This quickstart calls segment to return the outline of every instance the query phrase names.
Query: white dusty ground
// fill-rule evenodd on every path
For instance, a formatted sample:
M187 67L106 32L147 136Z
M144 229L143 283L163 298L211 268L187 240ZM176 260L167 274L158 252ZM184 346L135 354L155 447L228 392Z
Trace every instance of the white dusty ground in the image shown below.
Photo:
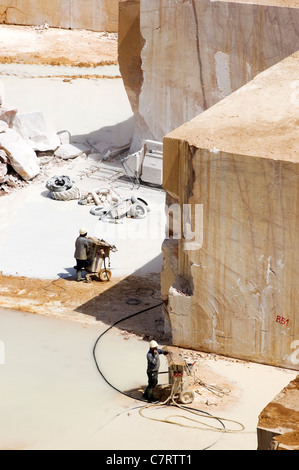
M115 190L124 197L130 197L134 193L149 202L151 209L147 218L143 220L126 219L120 224L99 222L99 218L90 214L91 206L81 206L77 200L65 202L55 201L50 198L44 183L31 185L21 191L0 199L0 214L1 218L0 239L0 249L1 269L4 275L16 275L44 279L55 279L59 277L68 277L75 263L74 256L74 244L80 227L87 227L90 235L106 240L117 247L118 252L111 255L111 266L114 278L129 275L137 271L144 273L160 272L162 264L161 245L164 237L163 212L165 197L163 192L144 189L133 191L130 184L115 186ZM61 168L60 174L73 176L72 168L77 163L71 163ZM106 185L96 180L90 180L89 188L95 189ZM78 187L82 188L86 187L86 182L74 177ZM80 166L86 168L93 163L87 159L83 159ZM57 171L49 175L54 176Z
M90 207L78 205L78 201L60 202L51 200L45 185L46 180L56 175L70 175L80 190L93 190L106 187L107 183L95 178L80 179L80 172L90 169L96 162L92 158L70 161L58 168L49 168L41 182L37 182L22 191L0 199L1 226L0 231L0 247L1 271L5 274L54 279L59 275L66 275L73 266L74 242L82 225L90 230L90 235L105 239L116 245L119 251L112 258L113 275L118 277L132 273L141 268L144 273L157 272L161 269L161 245L164 238L165 228L163 209L165 202L165 197L162 191L143 189L136 190L129 184L115 183L114 188L122 197L130 197L134 193L149 202L151 210L146 220L140 221L127 220L120 225L99 223L98 218L90 215ZM106 140L120 146L129 142L133 126L132 112L121 79L90 80L80 79L68 84L61 79L38 78L26 79L10 77L8 80L2 77L2 83L5 88L6 100L14 104L20 112L42 110L57 131L68 130L76 142Z
M256 438L256 425L259 412L294 376L294 372L258 365L210 358L200 361L203 373L208 370L226 378L237 390L240 400L228 409L217 406L207 406L204 400L201 408L212 414L241 422L246 427L242 433L225 433L206 430L206 424L221 427L216 420L199 418L205 425L205 429L191 429L146 419L139 414L139 408L145 404L122 395L107 385L96 369L92 353L96 340L104 330L93 325L86 325L11 311L0 312L0 337L5 346L5 364L0 365L0 449L53 450L59 449L146 450L199 450L209 447L213 450L255 450L257 445ZM133 338L127 339L116 329L103 337L96 350L96 356L102 373L113 386L126 392L146 384L145 359L147 343ZM185 413L175 408L165 407L148 409L145 415L157 419ZM210 404L217 402L217 398L211 393L209 397ZM238 426L225 422L226 427L238 430ZM162 358L161 371L166 370L167 362ZM186 425L199 426L193 422L183 421ZM161 375L162 384L166 376Z
M97 337L103 330L103 324L77 323L1 309L0 314L0 344L5 346L5 362L0 367L0 449L178 449L200 449L212 446L211 449L256 449L256 429L258 416L265 405L295 376L296 372L202 355L202 370L225 378L237 392L229 407L218 406L213 396L202 403L206 410L245 424L245 432L232 434L190 429L145 419L134 408L141 406L140 402L123 396L107 385L100 376L93 361L92 350ZM127 221L128 226L103 224L89 214L89 207L78 206L78 202L60 203L49 199L43 179L23 190L0 199L0 269L5 274L51 279L72 274L74 242L79 226L86 225L91 233L115 243L120 251L112 256L113 275L117 277L141 271L159 273L161 266L161 244L164 237L163 209L165 200L162 192L144 189L138 194L148 201L152 209L146 222ZM27 78L1 76L8 100L22 111L42 110L57 130L67 129L81 141L96 138L100 135L111 136L120 144L132 130L132 113L121 80L75 80L69 83L57 78ZM111 383L122 390L129 390L146 384L145 359L148 343L133 336L124 337L121 331L113 330L105 337L97 350L97 356L105 374ZM59 168L73 177L79 185L99 185L98 180L79 180L78 173L92 162L82 159ZM169 415L169 408L148 410L158 419ZM130 186L116 188L124 194L132 194ZM50 168L47 176L52 177L59 170Z

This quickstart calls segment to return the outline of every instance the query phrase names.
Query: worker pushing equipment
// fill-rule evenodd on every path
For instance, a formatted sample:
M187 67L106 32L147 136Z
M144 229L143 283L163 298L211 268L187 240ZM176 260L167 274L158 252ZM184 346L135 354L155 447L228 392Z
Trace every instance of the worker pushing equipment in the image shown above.
M76 241L75 246L76 247L74 256L77 262L75 269L77 270L77 282L85 281L82 277L82 271L92 264L88 258L89 251L91 244L91 239L87 237L88 233L88 230L82 227L79 232L79 236Z
M79 282L83 281L90 282L92 277L102 281L110 281L112 274L106 263L108 259L110 266L110 252L116 252L117 248L113 245L111 245L104 240L100 240L96 238L88 237L88 230L82 227L80 230L79 236L76 241L75 257L77 264L75 268L77 271L77 281ZM84 279L81 274L83 270L87 271L88 273Z
M159 349L156 341L151 341L150 346L149 352L147 354L147 368L148 382L148 386L144 394L143 393L143 397L150 402L155 401L153 394L154 390L158 384L158 375L160 367L160 355L167 355L169 351L165 350Z

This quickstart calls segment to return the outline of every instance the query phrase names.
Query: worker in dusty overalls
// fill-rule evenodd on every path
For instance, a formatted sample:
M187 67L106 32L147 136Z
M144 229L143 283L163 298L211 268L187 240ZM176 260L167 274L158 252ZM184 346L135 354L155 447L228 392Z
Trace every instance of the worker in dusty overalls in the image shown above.
M91 263L88 259L89 250L91 242L91 239L87 237L88 230L84 228L80 228L79 236L76 241L75 246L75 254L74 256L77 262L75 268L77 271L77 282L85 281L82 277L82 271L88 267Z
M153 396L154 390L158 384L158 375L160 367L160 355L167 355L170 353L166 350L158 349L158 343L154 340L150 342L150 348L147 354L147 368L148 382L148 386L143 396L148 402L152 402L156 401Z

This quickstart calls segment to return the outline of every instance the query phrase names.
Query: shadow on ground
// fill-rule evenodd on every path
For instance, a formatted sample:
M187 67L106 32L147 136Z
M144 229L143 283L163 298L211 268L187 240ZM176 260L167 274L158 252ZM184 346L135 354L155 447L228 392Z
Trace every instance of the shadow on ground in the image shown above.
M148 268L154 264L156 260L152 260L148 265L142 267L132 275L114 284L111 281L111 287L107 289L107 284L105 284L105 290L100 294L80 306L75 311L95 318L95 319L104 323L109 327L120 321L117 325L118 329L141 336L147 341L153 338L166 344L171 340L165 332L165 320L161 295L160 273L146 273ZM132 318L126 319L128 317L134 315Z
M171 390L171 386L164 384L166 385L157 385L157 386L154 393L154 399L155 399L161 403L165 402L166 401L170 398ZM129 389L130 390L125 390L124 393L128 395L132 398L138 400L143 400L143 395L147 387L147 383L137 388Z
M121 147L125 145L130 143L133 137L135 121L133 116L126 120L117 124L100 128L100 129L92 132L88 134L80 135L76 135L72 136L71 140L73 145L79 144L85 142L92 144L99 153L105 154L109 148L117 147Z

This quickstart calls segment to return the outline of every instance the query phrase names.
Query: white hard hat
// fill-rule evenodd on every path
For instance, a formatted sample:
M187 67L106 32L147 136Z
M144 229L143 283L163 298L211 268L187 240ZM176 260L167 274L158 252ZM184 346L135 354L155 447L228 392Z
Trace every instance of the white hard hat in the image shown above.
M153 340L153 341L150 342L150 349L154 349L158 347L158 343L157 342Z
M81 228L79 232L81 236L82 235L86 235L88 232L89 231L85 228Z

